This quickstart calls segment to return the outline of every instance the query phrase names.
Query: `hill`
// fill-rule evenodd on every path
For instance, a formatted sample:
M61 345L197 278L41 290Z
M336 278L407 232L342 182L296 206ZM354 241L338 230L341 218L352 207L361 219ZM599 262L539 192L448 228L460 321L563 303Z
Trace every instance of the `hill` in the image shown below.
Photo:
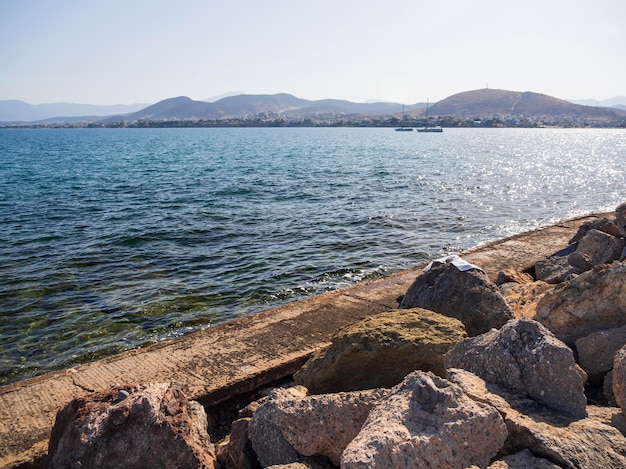
M430 115L481 119L499 117L508 117L532 119L541 119L553 122L565 122L580 123L585 122L598 124L621 121L624 117L622 111L612 108L579 105L563 100L542 94L531 92L522 92L492 89L480 89L456 94L434 104L429 110Z
M253 95L245 94L226 97L212 103L201 101L194 101L187 97L170 98L124 117L127 120L216 119L222 119L245 118L261 114L271 114L293 118L307 118L341 114L346 115L357 115L361 116L383 114L390 115L400 113L402 108L400 104L392 103L354 103L349 101L328 99L314 101L302 99L286 93L270 95ZM420 103L406 107L406 111L410 111L423 108L424 104Z

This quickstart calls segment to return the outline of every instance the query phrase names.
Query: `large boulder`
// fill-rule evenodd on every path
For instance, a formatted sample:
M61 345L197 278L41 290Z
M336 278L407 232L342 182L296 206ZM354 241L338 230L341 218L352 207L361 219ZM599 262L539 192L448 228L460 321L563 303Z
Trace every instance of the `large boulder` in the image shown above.
M539 260L535 264L535 273L538 280L551 284L557 284L573 278L577 275L589 270L594 266L589 256L575 251L565 255L560 255L556 254L547 258Z
M584 255L589 259L592 265L597 265L611 262L619 259L624 248L624 240L598 230L590 230L578 243L576 253Z
M537 305L537 312L535 319L552 331L557 337L568 345L573 347L576 340L595 332L620 327L626 325L626 290L623 286L626 282L626 264L621 261L597 266L572 280L564 283L547 292Z
M341 469L374 468L381 469L385 468L394 469L432 467L456 467L463 468L475 465L486 467L502 446L507 436L507 429L499 413L491 406L476 402L466 396L458 386L429 372L417 371L409 375L386 396L370 413L361 430L344 451L341 458Z
M610 234L616 237L625 236L621 234L619 228L614 220L609 220L607 217L585 222L579 227L576 234L569 240L568 244L574 244L581 240L590 230L597 230ZM617 209L616 214L617 216Z
M612 379L613 393L616 402L624 414L626 414L626 346L624 346L616 353L614 358Z
M413 309L392 311L375 315L340 329L332 338L331 346L317 353L294 376L294 381L305 386L312 394L316 394L367 389L383 387L390 388L399 383L407 374L418 369L444 375L443 355L466 336L463 324L459 321L425 309Z
M495 384L490 384L468 371L457 369L447 369L448 379L462 388L465 393L473 399L494 406L504 418L509 433L502 452L509 454L528 449L536 456L547 459L562 468L576 469L617 468L626 467L626 436L612 423L619 419L619 410L615 408L588 406L588 418L575 420L540 405L535 401L510 393L505 389Z
M584 380L574 358L573 351L555 337L551 332L536 321L524 319L510 320L501 330L493 330L480 336L465 339L446 355L445 362L446 368L459 368L470 371L490 383L498 384L516 393L528 396L545 406L575 418L580 418L585 416L587 402L584 393Z
M283 390L277 389L269 397L255 412L249 424L248 434L259 461L263 467L274 465L302 462L305 457L324 456L338 466L341 453L351 440L357 435L370 411L389 390L379 389L354 392L295 397Z
M613 367L613 359L616 352L626 344L626 325L621 327L595 332L579 339L575 341L576 348L578 355L578 362L588 376L589 380L597 384L602 383L605 376Z
M486 273L478 268L461 269L452 262L433 262L430 267L417 277L404 296L399 307L403 309L420 307L437 312L444 315L458 319L464 324L468 335L473 336L484 333L492 328L498 328L512 318L512 312L495 285L489 279Z
M215 459L214 448L207 433L207 417L201 405L194 401L188 401L179 387L170 383L158 383L149 385L120 387L74 399L58 412L49 443L47 468L91 467L104 468L214 468Z

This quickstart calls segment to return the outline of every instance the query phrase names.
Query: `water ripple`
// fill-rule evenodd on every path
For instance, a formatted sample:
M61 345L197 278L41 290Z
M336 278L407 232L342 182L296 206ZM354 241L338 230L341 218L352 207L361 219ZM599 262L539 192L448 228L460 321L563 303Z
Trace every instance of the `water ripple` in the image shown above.
M69 129L61 130L7 130L0 133L0 369L0 383L79 363L203 328L290 301L373 278L447 254L584 213L611 210L624 199L626 132L622 130L576 130L448 129L440 135L399 135L387 129Z

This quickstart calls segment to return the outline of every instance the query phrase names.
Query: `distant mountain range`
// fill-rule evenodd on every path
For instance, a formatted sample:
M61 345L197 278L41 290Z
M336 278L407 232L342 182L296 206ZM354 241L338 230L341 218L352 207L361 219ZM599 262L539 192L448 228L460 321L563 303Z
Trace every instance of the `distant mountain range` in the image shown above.
M404 106L397 103L380 102L358 103L342 100L328 99L312 101L298 98L289 94L281 93L270 95L230 95L212 102L193 100L187 97L170 98L151 105L137 105L103 106L62 103L34 105L14 100L0 101L0 119L4 124L19 123L44 125L58 123L97 123L101 125L111 125L121 122L147 122L246 119L254 117L267 120L280 118L290 120L352 118L350 119L399 118L404 112L407 119L425 118L427 103L418 103ZM462 119L489 119L495 116L552 120L558 122L568 119L572 122L611 123L623 123L626 116L626 98L620 97L605 101L616 107L577 104L538 93L488 89L481 89L455 94L428 107L428 116Z
M103 117L131 113L145 108L149 104L111 105L97 105L65 103L54 103L34 105L18 100L0 100L0 121L25 122L40 121L48 119L71 118L91 116L96 117Z

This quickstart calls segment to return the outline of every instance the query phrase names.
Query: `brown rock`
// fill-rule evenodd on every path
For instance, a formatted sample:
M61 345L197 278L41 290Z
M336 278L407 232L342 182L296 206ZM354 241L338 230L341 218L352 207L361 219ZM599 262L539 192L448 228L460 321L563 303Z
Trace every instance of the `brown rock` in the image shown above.
M305 386L313 394L377 388L390 388L399 383L407 374L418 369L444 374L443 355L466 336L463 324L459 321L421 308L392 311L375 315L341 329L333 336L331 346L319 352L294 375L294 381Z
M514 392L528 396L540 403L557 411L576 418L585 417L587 399L584 394L584 383L571 350L538 322L524 319L510 320L501 330L493 330L483 335L466 339L459 344L445 356L445 368L461 368L476 374L487 382L501 385Z
M588 406L588 417L574 421L563 415L541 406L537 402L509 393L498 385L490 384L468 371L448 368L448 379L461 387L465 393L473 399L495 406L505 419L509 434L503 450L510 454L527 448L535 455L549 460L564 468L594 469L599 467L606 468L626 468L626 438L612 423L619 410L615 408Z
M344 451L341 458L341 469L372 468L389 468L456 467L463 468L475 465L485 467L502 446L507 436L506 426L494 407L470 400L459 387L431 373L417 371L407 376L403 382L394 388L371 412L361 430Z
M72 400L58 413L50 440L47 467L52 468L86 467L101 468L214 468L215 454L207 433L207 419L203 408L196 402L187 400L178 387L170 383L157 383L146 386L129 386L96 393Z
M499 328L508 320L512 318L512 312L497 288L483 271L478 269L473 269L462 271L450 263L438 263L434 262L430 269L417 277L404 296L400 305L402 309L419 307L434 311L444 315L458 319L464 324L469 336L474 336L485 332L494 327Z
M536 313L536 307L539 301L547 291L553 288L553 286L543 281L536 281L534 282L521 284L513 283L506 283L500 286L500 292L511 309L514 318L518 319L522 318L533 319Z
M537 305L537 312L535 319L552 331L558 338L570 346L574 346L574 342L578 339L594 332L619 327L626 325L626 318L623 313L626 309L626 289L622 288L626 280L626 263L614 263L609 265L600 265L570 281L566 282L547 292Z
M498 286L508 283L523 284L534 282L534 278L528 273L514 270L505 270L500 272L495 283Z

